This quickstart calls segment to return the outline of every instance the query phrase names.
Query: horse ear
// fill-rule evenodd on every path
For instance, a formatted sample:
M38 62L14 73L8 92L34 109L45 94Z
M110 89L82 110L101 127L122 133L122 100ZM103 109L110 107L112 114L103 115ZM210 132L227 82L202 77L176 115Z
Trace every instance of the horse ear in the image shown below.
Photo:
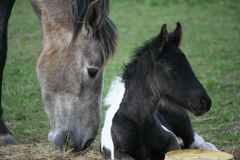
M96 0L92 2L89 6L86 13L83 25L83 30L85 31L86 35L91 37L94 31L95 30L96 30L100 23L102 15L101 17L100 1L98 0Z
M174 44L178 47L179 47L181 42L182 36L182 28L180 23L178 21L176 28L173 32L169 34L169 41Z
M160 42L160 47L159 50L160 48L160 53L162 53L165 46L168 41L168 35L167 28L166 24L164 24L161 29L160 36L159 34Z

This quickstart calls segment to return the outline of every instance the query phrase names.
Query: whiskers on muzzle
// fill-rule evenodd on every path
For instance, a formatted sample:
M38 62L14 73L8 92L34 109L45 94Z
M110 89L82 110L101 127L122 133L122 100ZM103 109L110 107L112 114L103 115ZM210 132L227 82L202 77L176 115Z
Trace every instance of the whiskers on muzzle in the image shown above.
M94 141L94 137L96 136L90 137L84 137L83 135L74 133L75 132L69 131L56 131L54 132L50 132L48 136L49 141L53 144L57 146L59 148L65 150L70 150L78 152L78 151L82 151L89 147L92 143Z

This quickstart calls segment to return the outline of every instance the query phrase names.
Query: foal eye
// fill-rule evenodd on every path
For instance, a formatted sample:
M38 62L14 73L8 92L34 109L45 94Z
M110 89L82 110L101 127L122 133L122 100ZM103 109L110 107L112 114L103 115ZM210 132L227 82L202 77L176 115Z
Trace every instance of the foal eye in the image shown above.
M94 78L98 72L98 69L96 68L88 68L87 71L88 69L88 73L91 78Z
M175 71L171 71L173 72L171 73L173 78L176 79L178 76L179 72L177 70L173 70Z
M178 75L178 71L174 71L173 73L176 77Z

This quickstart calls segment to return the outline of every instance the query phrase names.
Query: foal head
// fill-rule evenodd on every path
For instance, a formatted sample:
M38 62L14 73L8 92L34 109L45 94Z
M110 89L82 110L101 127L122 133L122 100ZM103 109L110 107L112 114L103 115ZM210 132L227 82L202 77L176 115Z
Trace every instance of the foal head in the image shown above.
M106 16L108 11L103 6L107 0L96 0L89 4L90 1L74 0L68 1L62 0L66 3L76 2L71 4L73 9L82 7L83 11L74 10L70 15L73 16L69 23L68 28L64 27L65 23L63 25L54 21L55 18L49 17L45 18L45 11L42 19L44 34L44 47L38 62L37 72L42 92L42 96L45 104L45 108L50 121L51 131L48 136L50 142L62 148L66 143L77 150L82 150L88 147L93 141L96 135L99 126L101 98L104 66L108 58L114 51L116 43L116 31L114 26L110 19ZM83 6L88 6L85 11ZM72 30L68 29L72 24ZM53 16L56 14L48 14Z
M126 87L127 89L129 83L128 79L132 77L133 78L142 79L142 85L146 84L158 101L163 104L169 102L174 103L178 106L184 107L192 112L196 115L202 115L210 109L211 105L211 100L203 87L196 77L186 57L183 52L179 47L181 41L182 35L182 29L180 23L177 23L177 27L172 33L168 34L166 27L166 25L163 25L160 34L151 40L147 42L144 46L137 50L137 53L135 58L132 62L128 64L125 71L123 75L123 79L125 79Z

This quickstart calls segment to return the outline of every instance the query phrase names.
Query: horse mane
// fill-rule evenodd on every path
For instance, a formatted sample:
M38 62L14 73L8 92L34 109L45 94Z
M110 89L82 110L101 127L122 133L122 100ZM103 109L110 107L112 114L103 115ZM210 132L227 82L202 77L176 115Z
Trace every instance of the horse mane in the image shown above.
M117 30L115 26L108 16L109 14L109 0L100 0L100 7L102 16L99 25L95 31L94 35L96 36L95 38L100 41L103 51L104 57L103 55L103 59L105 62L108 57L108 56L113 54L115 50L117 42ZM88 7L94 0L69 0L65 3L68 3L68 8L69 18L72 20L73 24L73 37L72 41L74 42L76 39L83 26L84 19L87 11Z
M97 30L96 31L96 38L100 41L103 51L104 54L108 54L106 56L112 55L115 51L117 43L117 31L115 26L111 20L107 17L106 18L104 22L103 20L102 26ZM105 61L106 61L106 58L102 59Z

